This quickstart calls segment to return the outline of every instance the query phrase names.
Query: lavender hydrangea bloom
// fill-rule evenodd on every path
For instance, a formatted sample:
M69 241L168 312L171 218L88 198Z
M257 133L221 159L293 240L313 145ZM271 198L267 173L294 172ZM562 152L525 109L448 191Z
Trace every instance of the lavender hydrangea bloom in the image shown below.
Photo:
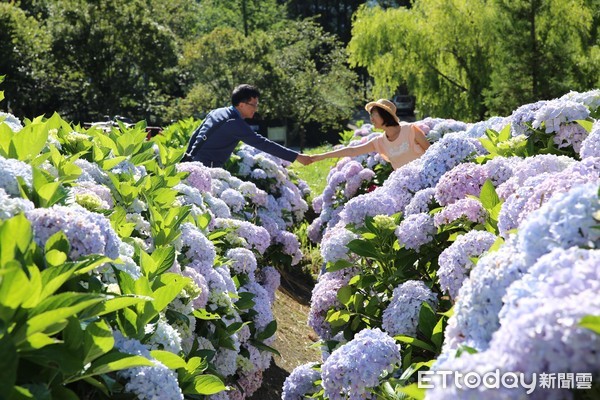
M217 218L215 222L215 227L220 228L234 228L233 236L229 235L227 236L234 241L239 241L242 246L246 248L254 248L261 254L263 254L270 244L271 240L270 236L266 229L255 225L249 222L245 221L221 218Z
M518 169L523 159L516 157L505 158L505 157L497 156L483 165L485 175L489 178L494 187L497 187L508 180L514 175L514 171Z
M400 244L403 245L408 249L419 251L420 247L432 240L437 231L432 218L429 214L426 213L412 214L402 221L395 231L397 237Z
M152 358L149 351L138 340L125 338L120 332L114 331L115 347L121 352L144 357L152 361L155 366L148 366L138 367L121 370L116 374L127 382L125 386L125 391L135 394L140 400L169 399L182 399L184 398L178 383L176 374L161 363Z
M324 262L333 263L339 260L349 260L347 244L351 241L358 238L358 236L345 228L344 224L339 224L326 232L322 240L321 247L321 252Z
M362 226L367 216L384 215L391 215L398 211L398 205L395 199L389 196L381 195L383 192L378 192L380 189L375 190L375 191L355 197L348 202L340 213L340 217L344 224L354 224L358 226Z
M271 307L270 297L268 293L260 284L255 281L250 281L239 289L238 293L248 292L254 295L253 301L256 303L252 309L256 314L253 318L254 324L257 332L262 332L266 327L270 323L274 320L273 313Z
M212 179L210 173L209 168L205 166L199 162L185 162L177 164L177 172L189 172L189 174L185 180L187 184L188 184L195 188L201 192L209 192L211 189L211 185Z
M201 230L191 223L185 223L181 225L181 234L182 250L186 258L191 261L196 261L208 266L212 266L216 255L216 251L213 243L203 234Z
M439 142L433 144L423 156L418 160L422 160L422 178L425 182L425 185L419 189L426 187L431 187L435 186L442 175L459 164L465 161L477 153L477 148L470 139L457 137L442 138Z
M35 208L34 204L30 201L26 199L20 198L14 198L10 197L2 187L0 187L0 220L5 220L11 218L19 213L29 211Z
M8 195L20 197L20 192L18 184L17 177L21 177L25 182L28 187L31 187L33 182L31 166L23 162L16 159L7 159L1 156L0 157L0 170L3 172L0 175L0 188L3 188Z
M404 335L416 337L420 311L424 301L436 310L438 302L436 296L424 282L416 280L409 280L394 289L391 302L383 312L382 320L382 328L391 336Z
M479 200L471 198L466 198L457 201L447 206L434 216L434 223L436 227L446 224L449 224L461 218L465 218L469 221L476 223L484 223L488 212L484 209Z
M501 353L512 354L516 359L513 370L521 371L527 375L543 372L552 373L587 373L598 374L600 362L600 336L591 330L579 326L579 321L587 314L600 315L600 300L597 295L597 291L586 290L578 294L561 299L535 298L522 299L519 303L519 312L503 320L500 329L495 333L489 348ZM547 399L548 392L536 391L531 398L536 399ZM554 394L554 399L564 399L566 390Z
M345 273L338 271L338 273L326 273L321 276L312 291L311 301L311 305L308 317L308 325L313 328L319 337L329 340L332 336L331 327L325 319L329 310L338 308L342 305L337 298L337 293L340 288L347 285L352 275L351 273Z
M458 237L454 243L453 243L441 253L438 259L439 267L437 274L439 278L441 288L450 295L451 298L456 298L460 288L474 265L470 257L478 257L489 249L495 242L496 236L490 232L474 230Z
M68 207L56 205L50 208L31 210L25 213L33 228L36 242L41 246L45 244L48 238L59 231L63 231L67 237L71 247L69 255L74 261L82 256L97 254L105 255L115 260L119 255L120 239L112 228L108 219L103 215L89 211L78 205Z
M177 354L182 351L181 338L177 330L172 327L167 321L161 318L152 328L151 336L149 338L147 344L151 350L165 350Z
M249 250L244 248L234 248L227 250L226 255L232 262L231 269L237 274L246 274L252 279L254 278L254 274L257 268L257 263L256 258L253 253Z
M473 163L462 163L445 173L440 179L436 187L436 192L435 197L439 204L443 206L447 205L464 198L468 195L478 196L484 183L488 177L486 173L487 171L485 167L481 165Z
M545 155L536 155L538 156L529 157L525 159L518 164L518 168L513 168L513 176L506 181L497 188L497 193L501 199L506 199L518 189L527 179L545 172L559 172L565 169L571 164L577 161L567 156Z
M502 306L502 298L508 286L522 277L527 270L523 255L516 248L515 238L511 238L497 251L486 254L480 258L477 264L472 270L469 277L460 288L454 308L454 314L449 318L447 328L445 332L444 351L455 349L462 343L481 351L487 348L493 333L499 328L499 321L498 314Z
M78 196L92 195L98 198L100 202L100 207L98 208L109 210L114 207L114 201L113 197L109 188L91 181L84 181L70 188L70 196L74 197L76 202Z
M510 123L510 119L503 117L495 116L485 121L481 121L467 126L465 136L469 138L473 138L477 139L486 136L486 130L491 129L497 132L503 129L506 124Z
M5 124L14 132L19 132L22 128L23 130L23 126L20 120L12 114L0 111L0 123L4 123Z
M295 368L286 379L283 386L282 400L303 400L306 395L314 394L319 389L314 383L322 377L319 372L312 368L317 364L313 362L314 363L306 363Z
M596 121L594 124L590 133L587 137L582 143L580 151L580 157L583 159L594 157L600 157L600 121Z
M588 108L582 104L567 100L556 99L547 102L535 112L534 119L532 125L535 129L541 128L543 124L546 133L558 132L562 124L585 119L589 116L590 112Z
M511 130L512 136L527 135L528 137L531 133L530 128L526 125L527 123L531 124L535 118L535 113L547 103L547 101L539 101L535 103L526 104L521 106L514 111L510 117L512 122L511 126Z
M377 328L373 329L366 329L358 333L353 340L343 345L334 351L322 365L322 375L325 394L330 400L356 400L365 398L369 388L378 386L380 377L392 371L401 360L399 347L392 338Z
M580 153L581 149L582 143L588 135L588 133L582 126L577 123L571 123L569 124L561 125L558 131L555 135L553 139L554 142L560 150L561 149L571 147L576 153Z
M467 129L467 124L461 121L451 120L453 119L448 119L440 122L436 124L432 128L426 135L427 139L431 142L439 141L446 133L464 131Z
M414 215L412 214L426 213L430 211L430 207L435 201L434 194L435 196L435 188L425 188L415 193L415 194L409 204L405 207L404 211L404 215L407 216Z
M589 91L581 93L572 91L562 96L559 100L567 100L572 101L583 104L591 110L589 111L594 111L600 108L600 89L594 89Z
M575 187L568 192L556 195L539 209L530 214L528 218L521 224L518 237L518 247L523 253L528 264L532 264L540 257L555 248L566 248L574 246L598 246L600 238L600 230L593 228L598 224L593 215L600 210L600 203L598 199L598 184L586 184Z
M240 212L246 205L246 201L243 195L239 191L229 188L221 191L220 197L229 207L231 211L236 212Z
M205 308L208 302L209 296L209 288L206 280L202 274L195 269L190 267L185 267L181 273L183 276L191 278L199 289L200 289L200 293L192 301L193 306L197 309Z
M433 388L426 391L425 400L444 400L448 399L461 400L476 400L480 399L493 400L524 400L529 398L524 387L514 387L508 388L498 382L499 388L488 388L485 384L475 385L467 385L464 379L455 384L454 375L442 377L442 375L436 374L432 382ZM434 364L431 369L435 371L453 371L462 373L464 378L470 372L476 373L481 377L498 372L500 377L506 374L515 372L512 367L515 363L512 354L489 350L488 351L472 354L465 352L459 357L443 357L447 354L443 353Z
M281 280L281 276L277 269L271 266L267 266L260 269L256 276L257 281L262 284L265 289L269 295L270 301L272 305L275 300L275 294L280 285Z
M290 264L293 266L298 264L302 259L303 255L300 249L300 243L297 236L294 233L286 231L279 231L275 237L273 238L273 242L283 245L283 253L292 257Z

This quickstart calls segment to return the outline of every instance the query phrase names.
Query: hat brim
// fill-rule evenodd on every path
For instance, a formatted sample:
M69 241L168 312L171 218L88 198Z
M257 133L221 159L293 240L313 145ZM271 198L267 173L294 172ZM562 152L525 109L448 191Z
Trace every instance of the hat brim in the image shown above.
M365 105L365 110L370 113L372 108L376 106L386 111L395 119L399 125L400 121L397 115L387 106L376 101L373 102L370 102Z

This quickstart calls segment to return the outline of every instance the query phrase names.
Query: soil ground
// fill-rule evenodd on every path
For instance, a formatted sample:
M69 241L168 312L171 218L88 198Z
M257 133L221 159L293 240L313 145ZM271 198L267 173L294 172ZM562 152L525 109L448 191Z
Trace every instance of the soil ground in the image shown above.
M314 346L316 335L307 323L307 318L310 307L310 300L313 283L307 276L287 273L282 273L280 288L277 293L273 310L278 326L277 335L273 346L282 356L274 356L270 367L264 372L262 387L249 400L281 400L282 387L287 376L292 372L294 368L302 364L313 361L320 361L321 355L320 350Z

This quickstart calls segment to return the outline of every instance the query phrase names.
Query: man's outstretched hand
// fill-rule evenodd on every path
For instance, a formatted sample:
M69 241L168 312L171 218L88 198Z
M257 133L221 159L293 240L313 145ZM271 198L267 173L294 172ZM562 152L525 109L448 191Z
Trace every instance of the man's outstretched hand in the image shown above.
M312 156L303 154L299 154L296 159L296 161L297 161L304 165L309 165L315 161Z

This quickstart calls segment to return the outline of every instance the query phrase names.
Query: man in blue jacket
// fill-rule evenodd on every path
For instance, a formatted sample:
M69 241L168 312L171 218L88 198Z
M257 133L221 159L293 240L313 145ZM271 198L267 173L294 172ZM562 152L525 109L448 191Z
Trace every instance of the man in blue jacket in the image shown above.
M181 161L199 161L209 167L222 167L229 158L240 140L247 144L272 155L291 162L296 160L305 165L311 164L311 156L304 155L273 142L253 131L245 119L252 119L259 105L260 94L257 88L247 84L238 85L233 91L231 98L232 106L220 108L211 111L205 118L201 126L194 131L188 145L186 153Z

